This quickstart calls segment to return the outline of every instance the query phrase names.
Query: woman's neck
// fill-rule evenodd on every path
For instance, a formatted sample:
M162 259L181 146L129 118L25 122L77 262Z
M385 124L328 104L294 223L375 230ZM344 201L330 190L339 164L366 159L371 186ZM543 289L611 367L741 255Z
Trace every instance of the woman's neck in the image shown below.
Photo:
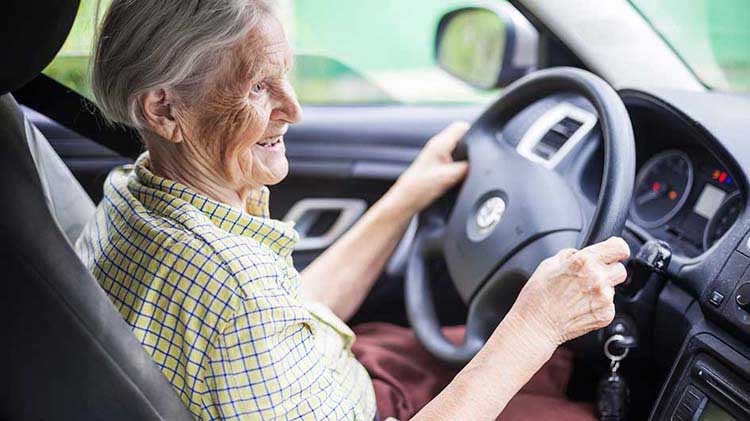
M152 141L146 140L146 144L149 151L150 161L150 170L157 175L184 184L197 192L215 200L238 209L245 210L247 205L247 201L254 190L259 190L262 186L255 187L247 185L238 186L231 180L227 180L223 173L207 154L196 151L185 143L175 144L163 141Z

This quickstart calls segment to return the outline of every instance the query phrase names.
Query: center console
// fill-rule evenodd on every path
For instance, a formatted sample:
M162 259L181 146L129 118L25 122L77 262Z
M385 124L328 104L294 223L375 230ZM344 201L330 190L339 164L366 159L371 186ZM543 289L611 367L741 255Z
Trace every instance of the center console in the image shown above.
M745 339L750 341L750 269L750 234L739 243L739 244L723 267L717 278L713 280L704 291L701 298L701 305L707 317L726 329Z
M701 333L691 337L682 350L680 359L674 367L651 417L652 420L687 421L717 421L750 420L750 360L747 355L740 354L736 349L710 333Z

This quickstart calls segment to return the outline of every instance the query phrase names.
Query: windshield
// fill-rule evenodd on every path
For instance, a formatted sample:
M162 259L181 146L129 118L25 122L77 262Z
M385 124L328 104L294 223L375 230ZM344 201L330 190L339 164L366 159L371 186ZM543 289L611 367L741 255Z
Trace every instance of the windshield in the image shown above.
M344 1L331 0L285 0L277 2L279 13L297 57L291 80L302 104L383 104L394 103L417 104L466 103L482 101L490 94L472 88L438 68L434 59L434 38L437 25L443 14L455 8L469 4L468 0L371 0ZM44 73L91 99L88 70L95 30L111 0L82 0L74 27L61 51Z
M750 92L750 0L629 0L636 8L673 49L707 87L723 91Z

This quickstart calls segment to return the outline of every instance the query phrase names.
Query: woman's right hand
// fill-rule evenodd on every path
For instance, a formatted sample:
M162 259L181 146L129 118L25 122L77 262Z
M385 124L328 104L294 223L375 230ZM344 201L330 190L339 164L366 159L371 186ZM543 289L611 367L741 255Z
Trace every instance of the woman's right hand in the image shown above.
M529 323L556 346L594 330L605 327L611 323L615 315L614 302L614 287L626 279L627 273L622 261L630 257L630 251L626 242L619 237L613 237L603 242L592 245L581 250L565 249L540 264L521 292L511 311L524 320Z
M513 307L494 332L483 349L471 360L441 393L418 413L415 419L436 420L463 418L470 419L495 419L519 390L548 359L560 344L591 331L608 325L614 317L614 286L623 282L627 276L625 268L620 262L631 255L627 245L621 238L611 238L606 241L590 246L579 251L567 249L542 262L523 288Z
M579 251L567 249L542 262L524 287L514 305L482 349L438 396L420 411L414 419L437 420L462 418L471 419L495 419L519 390L548 359L560 344L591 331L608 325L614 317L614 287L624 281L627 275L625 268L620 262L631 255L627 245L621 238L611 238L606 241L590 246Z

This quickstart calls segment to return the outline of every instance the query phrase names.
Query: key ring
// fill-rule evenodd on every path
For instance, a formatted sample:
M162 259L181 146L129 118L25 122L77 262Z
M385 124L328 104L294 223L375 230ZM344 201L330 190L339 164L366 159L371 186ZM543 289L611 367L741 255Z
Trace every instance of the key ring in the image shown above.
M607 339L604 345L604 352L606 357L613 363L617 363L622 360L627 356L629 352L629 348L625 348L621 355L616 355L611 353L609 348L612 343L617 342L623 341L625 339L624 335L616 334Z

